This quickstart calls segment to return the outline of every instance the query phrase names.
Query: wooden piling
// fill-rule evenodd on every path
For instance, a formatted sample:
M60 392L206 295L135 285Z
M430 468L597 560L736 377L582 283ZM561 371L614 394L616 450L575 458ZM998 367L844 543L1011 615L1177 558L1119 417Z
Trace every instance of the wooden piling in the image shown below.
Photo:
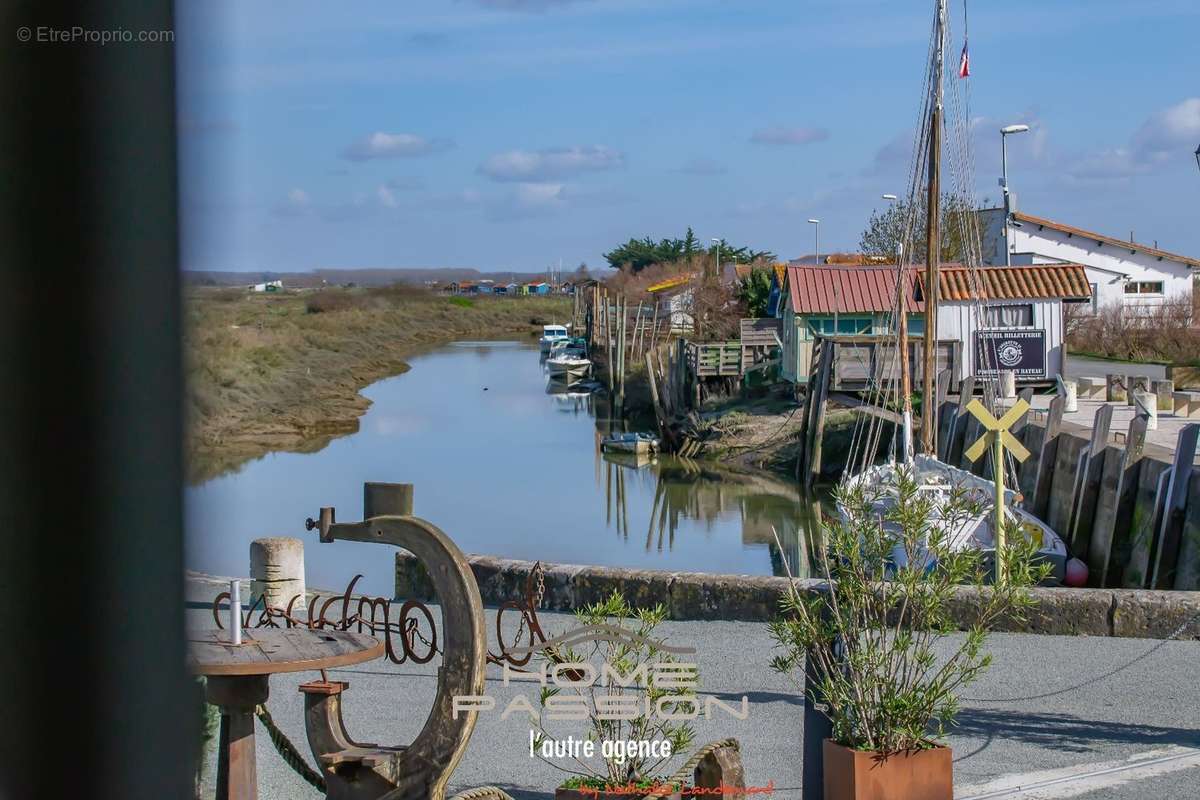
M1060 395L1051 401L1046 418L1045 426L1042 430L1038 448L1032 451L1038 457L1029 459L1025 463L1030 465L1032 472L1030 479L1031 491L1025 494L1033 503L1029 506L1035 516L1045 519L1046 510L1050 495L1050 491L1065 401L1065 397Z
M1085 453L1081 454L1081 462L1077 469L1077 477L1068 540L1074 553L1084 554L1089 552L1091 534L1093 527L1111 422L1113 406L1105 404L1097 409L1094 419L1091 438Z
M1188 424L1179 432L1172 467L1155 544L1155 552L1149 588L1173 588L1175 581L1176 569L1180 551L1183 518L1186 506L1198 441L1200 437L1200 424Z
M1089 568L1089 585L1095 587L1112 585L1119 580L1119 567L1114 570L1113 549L1117 532L1131 527L1134 500L1145 444L1147 427L1145 417L1135 417L1130 423L1124 448L1108 447L1106 451L1101 476L1101 483L1086 560Z

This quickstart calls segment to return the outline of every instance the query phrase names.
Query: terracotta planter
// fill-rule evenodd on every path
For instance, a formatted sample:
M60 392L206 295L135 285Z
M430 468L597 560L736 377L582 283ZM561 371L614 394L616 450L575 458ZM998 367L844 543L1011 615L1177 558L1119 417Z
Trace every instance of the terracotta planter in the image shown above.
M950 748L941 746L925 750L908 751L882 759L875 754L841 746L828 739L824 743L823 755L824 775L824 800L953 800L952 756Z
M555 793L555 800L640 800L639 796L633 794L603 791L597 793L576 789L556 788ZM675 793L663 796L663 800L681 800L681 793Z

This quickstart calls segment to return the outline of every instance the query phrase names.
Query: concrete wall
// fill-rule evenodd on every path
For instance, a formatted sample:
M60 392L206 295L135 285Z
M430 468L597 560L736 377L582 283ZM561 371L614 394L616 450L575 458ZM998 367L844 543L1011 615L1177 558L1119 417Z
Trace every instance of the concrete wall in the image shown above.
M789 587L787 578L706 574L563 565L545 565L543 610L572 611L618 591L635 607L650 607L662 602L673 620L734 620L766 622L777 618L780 600ZM1200 639L1200 593L1049 588L1032 590L1038 605L1023 619L1001 619L994 630L1057 635L1079 635L1148 638ZM521 599L534 562L472 556L468 559L485 604L496 605ZM396 555L396 599L436 600L424 570L413 556L402 551ZM953 599L953 616L961 627L970 626L989 589L959 588ZM826 585L820 580L797 580L801 592L819 592Z

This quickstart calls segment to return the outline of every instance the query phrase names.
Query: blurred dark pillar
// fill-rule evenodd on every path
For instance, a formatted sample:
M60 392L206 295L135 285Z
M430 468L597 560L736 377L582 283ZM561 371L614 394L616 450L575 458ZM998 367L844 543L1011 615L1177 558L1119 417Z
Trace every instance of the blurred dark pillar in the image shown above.
M169 800L188 797L196 717L183 664L181 464L181 386L173 44L38 42L38 29L171 30L170 1L58 2L5 2L0 16L0 409L0 798L107 798Z

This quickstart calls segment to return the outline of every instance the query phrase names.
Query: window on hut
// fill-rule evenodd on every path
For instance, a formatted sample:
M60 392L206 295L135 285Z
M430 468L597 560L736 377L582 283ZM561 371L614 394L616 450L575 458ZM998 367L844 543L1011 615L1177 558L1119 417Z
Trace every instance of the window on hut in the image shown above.
M987 306L984 310L985 325L990 328L1032 327L1033 323L1033 304L1015 304L1013 305Z

